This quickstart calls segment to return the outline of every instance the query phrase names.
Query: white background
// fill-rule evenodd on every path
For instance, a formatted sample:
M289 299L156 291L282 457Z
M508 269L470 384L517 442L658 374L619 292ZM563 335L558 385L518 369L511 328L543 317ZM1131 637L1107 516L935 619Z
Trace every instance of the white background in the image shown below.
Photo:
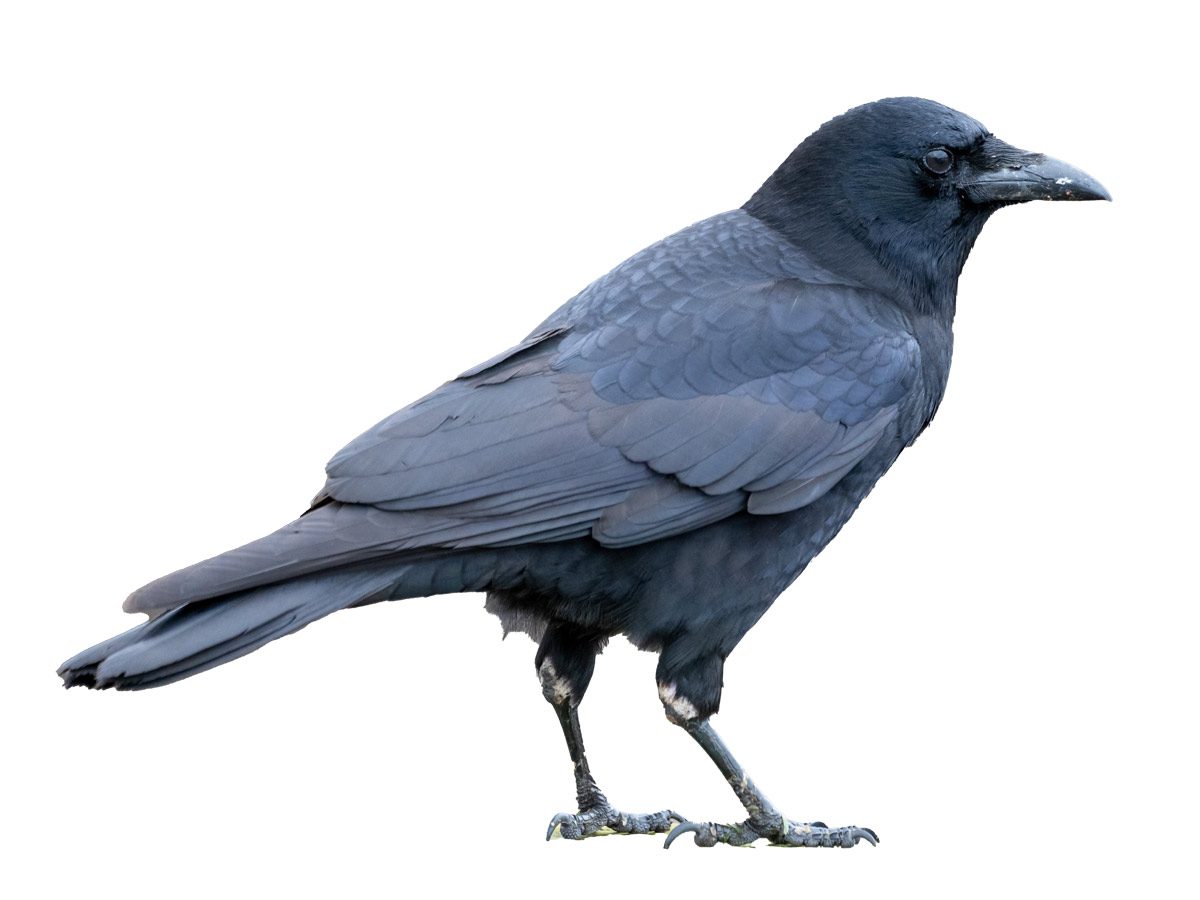
M5 623L0 887L8 897L418 896L478 889L494 896L803 894L857 897L1195 896L1195 665L1196 150L1193 54L1184 25L1148 2L1127 17L1090 5L915 4L811 10L804 4L604 4L585 14L566 4L58 3L6 3L0 25L0 274L3 306ZM1107 184L1114 204L1033 204L1000 212L986 228L961 280L955 371L938 420L731 657L718 727L774 801L792 817L874 826L884 842L850 852L661 848L654 837L542 843L546 820L573 801L569 762L522 637L505 641L477 595L417 600L340 614L228 666L157 692L62 692L53 669L65 657L132 624L118 603L142 582L276 528L306 507L331 453L379 418L517 339L583 285L649 242L712 213L740 205L800 139L844 108L897 93L930 96L978 117L1005 140L1074 162ZM593 766L611 799L633 811L672 806L696 819L739 819L741 809L701 751L663 719L652 681L655 659L617 640L603 656L581 713Z

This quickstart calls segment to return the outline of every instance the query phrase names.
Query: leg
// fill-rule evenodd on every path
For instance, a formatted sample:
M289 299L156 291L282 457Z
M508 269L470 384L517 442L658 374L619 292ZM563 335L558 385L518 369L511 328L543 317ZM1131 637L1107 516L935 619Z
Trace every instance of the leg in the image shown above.
M722 660L716 656L666 672L661 661L659 668L659 691L668 719L685 730L706 752L724 776L750 816L742 823L735 825L683 822L671 831L664 846L668 847L682 833L693 832L696 845L711 846L720 843L746 845L765 837L773 844L788 846L853 847L860 839L876 845L878 838L872 829L852 827L830 829L823 822L801 823L792 822L779 813L750 779L710 724L709 717L719 706Z
M574 839L615 833L634 834L662 833L685 821L683 817L669 810L644 815L626 814L612 807L592 776L585 753L577 709L593 673L595 656L603 645L603 639L591 638L553 624L548 629L537 654L536 662L544 696L551 703L561 724L574 770L577 800L579 812L575 814L561 813L553 817L547 831L547 841L557 832L560 836Z

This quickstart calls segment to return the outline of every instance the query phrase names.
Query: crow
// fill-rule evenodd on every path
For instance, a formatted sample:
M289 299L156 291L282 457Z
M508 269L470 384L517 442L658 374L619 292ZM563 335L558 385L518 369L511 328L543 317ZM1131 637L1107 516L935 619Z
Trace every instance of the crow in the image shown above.
M773 807L713 730L726 658L756 621L839 531L871 488L935 415L947 383L958 280L969 251L992 212L1028 200L1110 200L1097 180L1060 161L1008 145L968 116L926 99L891 98L854 108L826 123L797 147L742 208L705 219L641 251L577 294L517 344L458 376L365 432L331 459L325 485L298 519L266 537L156 580L130 595L123 607L149 620L66 661L58 671L66 685L137 690L165 685L235 659L335 611L390 600L457 592L486 592L485 608L537 642L535 665L544 695L558 715L574 770L578 811L555 815L546 834L576 839L606 833L692 833L695 843L848 847L878 840L873 829L791 821ZM659 655L655 679L666 716L705 749L748 812L737 824L690 821L671 810L632 815L612 807L589 770L578 715L599 651L617 634Z

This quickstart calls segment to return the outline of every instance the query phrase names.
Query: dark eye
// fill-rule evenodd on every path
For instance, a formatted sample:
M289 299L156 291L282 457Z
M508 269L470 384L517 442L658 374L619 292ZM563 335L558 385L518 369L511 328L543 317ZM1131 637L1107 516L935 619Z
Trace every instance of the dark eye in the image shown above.
M952 154L946 148L936 148L926 153L922 160L922 164L927 170L936 175L943 175L947 173L953 165L954 159Z

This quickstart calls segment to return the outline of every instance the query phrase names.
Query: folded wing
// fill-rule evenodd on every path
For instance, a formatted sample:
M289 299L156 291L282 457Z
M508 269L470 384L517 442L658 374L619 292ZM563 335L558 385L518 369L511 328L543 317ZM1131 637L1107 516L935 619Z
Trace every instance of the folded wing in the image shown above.
M337 454L327 467L328 481L308 514L266 538L153 583L131 597L126 608L149 611L381 556L584 538L615 548L671 537L737 513L776 514L803 507L820 497L869 453L887 433L920 365L917 345L889 306L858 287L835 283L827 276L747 264L741 252L736 265L709 251L689 264L658 246L593 285L591 302L574 301L533 336L376 425ZM585 314L604 306L602 322Z

